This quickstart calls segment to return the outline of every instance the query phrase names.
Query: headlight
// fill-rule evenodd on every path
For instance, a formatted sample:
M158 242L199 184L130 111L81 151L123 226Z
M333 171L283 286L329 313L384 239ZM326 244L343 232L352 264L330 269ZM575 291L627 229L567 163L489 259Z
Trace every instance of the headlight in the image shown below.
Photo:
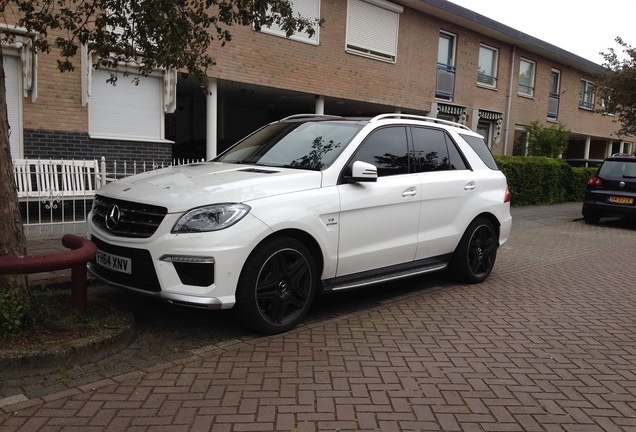
M226 203L205 206L192 209L188 211L177 221L172 230L173 233L188 233L205 232L221 230L230 227L242 219L251 209L248 205L237 203Z

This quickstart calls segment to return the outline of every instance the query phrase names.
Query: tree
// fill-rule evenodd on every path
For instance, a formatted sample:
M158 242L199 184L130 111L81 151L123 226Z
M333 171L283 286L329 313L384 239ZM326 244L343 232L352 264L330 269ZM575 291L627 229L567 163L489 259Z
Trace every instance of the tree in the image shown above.
M533 156L537 156L558 157L565 152L567 148L569 135L570 131L563 125L559 123L552 124L548 127L543 126L537 119L524 128L528 133L528 155Z
M61 50L57 66L61 72L74 70L73 59L84 44L97 60L93 67L103 67L112 72L109 81L114 83L120 74L129 75L128 65L133 65L139 79L161 68L174 68L187 71L207 89L207 71L215 62L208 49L217 42L223 46L233 38L229 29L232 25L253 26L257 31L264 26L279 25L289 36L296 32L306 32L311 36L323 21L294 16L290 0L0 0L0 20L8 26L22 27L39 35L34 41L34 50L49 54L53 46ZM0 255L26 255L26 247L14 180L10 149L3 61L0 54L0 195L7 204L0 206ZM0 295L10 287L16 288L23 300L27 301L29 297L25 277L0 277ZM7 23L7 14L19 16L18 23ZM9 32L1 33L3 42L11 37Z
M636 49L625 42L618 36L615 40L623 49L624 56L619 56L613 48L609 48L609 53L601 53L606 61L603 65L608 71L596 77L599 87L599 93L604 103L603 112L617 115L621 126L617 134L621 136L632 136L636 130Z

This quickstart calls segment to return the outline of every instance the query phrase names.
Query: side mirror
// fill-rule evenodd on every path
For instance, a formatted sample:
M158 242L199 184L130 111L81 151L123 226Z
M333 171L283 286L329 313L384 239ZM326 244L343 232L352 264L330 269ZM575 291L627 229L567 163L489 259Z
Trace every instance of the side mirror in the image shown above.
M365 162L359 161L355 161L352 166L351 175L344 178L347 183L368 182L376 182L378 177L377 168L373 165Z

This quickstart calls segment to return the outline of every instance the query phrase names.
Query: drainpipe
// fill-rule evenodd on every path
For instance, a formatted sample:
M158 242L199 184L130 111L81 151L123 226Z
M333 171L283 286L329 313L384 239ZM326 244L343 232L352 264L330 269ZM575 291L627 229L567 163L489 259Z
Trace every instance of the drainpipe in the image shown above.
M509 91L507 103L506 116L505 134L504 151L503 155L507 155L509 133L511 105L512 105L512 97L513 85L514 71L515 59L517 46L514 44L513 48L511 60L510 74L509 87Z

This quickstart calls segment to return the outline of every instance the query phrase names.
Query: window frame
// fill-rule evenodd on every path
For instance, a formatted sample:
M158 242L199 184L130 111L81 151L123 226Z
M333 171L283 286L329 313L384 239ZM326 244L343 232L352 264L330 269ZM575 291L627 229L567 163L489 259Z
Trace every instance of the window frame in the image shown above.
M457 35L448 31L440 30L438 36L438 57L437 61L438 65L442 65L455 68L456 58ZM450 41L448 50L446 50L446 53L449 54L450 59L444 63L440 61L440 39L446 39Z
M478 65L477 84L480 86L490 88L497 88L498 76L498 65L499 49L493 47L485 44L480 44L479 50ZM480 72L481 68L482 58L482 50L487 50L492 53L492 57L490 66L491 68L490 74ZM485 81L481 81L480 79L485 79Z
M547 120L552 122L557 121L559 113L560 103L561 74L561 70L552 67L550 74L550 83L548 97L548 107ZM554 78L556 75L556 89L554 85L555 81ZM550 110L554 108L554 116ZM551 104L557 106L551 107Z
M282 30L280 25L272 24L272 27L261 26L260 33L271 35L299 42L317 46L321 43L319 39L320 33L320 26L315 26L314 28L315 32L313 36L309 36L306 31L299 33L295 33L288 37L285 32ZM311 19L318 19L320 15L321 0L295 0L292 4L292 8L294 16L300 15L304 18Z
M345 52L390 63L396 63L398 50L399 22L399 16L403 11L403 7L384 0L347 0L347 9L345 43ZM389 29L385 32L377 30L385 27Z
M582 78L580 83L579 98L579 108L584 110L593 111L595 106L595 99L596 87L595 83L589 80ZM589 95L590 101L586 101L586 95Z
M535 91L536 67L536 62L522 57L520 59L518 75L518 96L533 98ZM525 73L524 71L522 74L522 65L525 63L531 65L531 69L532 73L529 80L529 83L522 83L521 78ZM522 91L522 89L526 90L528 91Z

